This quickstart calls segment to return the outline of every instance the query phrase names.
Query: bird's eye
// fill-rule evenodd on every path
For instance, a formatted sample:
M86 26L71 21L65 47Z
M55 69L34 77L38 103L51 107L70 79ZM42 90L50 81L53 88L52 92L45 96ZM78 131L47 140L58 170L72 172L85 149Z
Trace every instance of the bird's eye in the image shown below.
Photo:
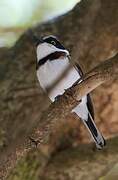
M55 41L51 41L51 44L56 45L56 42Z

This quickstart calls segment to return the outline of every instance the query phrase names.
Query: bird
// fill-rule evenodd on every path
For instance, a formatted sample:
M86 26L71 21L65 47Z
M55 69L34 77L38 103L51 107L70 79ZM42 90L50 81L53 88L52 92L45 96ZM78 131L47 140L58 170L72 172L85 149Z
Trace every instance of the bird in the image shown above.
M76 82L80 83L82 80L83 73L79 65L77 64L73 65L71 62L71 57L69 52L62 44L57 37L52 35L48 35L41 38L36 37L34 38L36 49L36 57L37 55L36 62L36 72L39 83L44 92L45 92L52 102L54 102L57 98L59 96L64 94L65 90L69 88L75 84ZM97 149L103 149L106 143L104 138L103 136L98 129L95 123L94 118L94 111L93 104L89 93L88 95L83 96L81 100L76 107L72 109L73 110L69 113L74 113L81 119L91 136L91 137L95 143ZM70 67L67 72L63 78L59 80L59 79L69 66L71 66ZM48 91L51 86L53 90ZM55 82L55 86L53 87L53 86Z

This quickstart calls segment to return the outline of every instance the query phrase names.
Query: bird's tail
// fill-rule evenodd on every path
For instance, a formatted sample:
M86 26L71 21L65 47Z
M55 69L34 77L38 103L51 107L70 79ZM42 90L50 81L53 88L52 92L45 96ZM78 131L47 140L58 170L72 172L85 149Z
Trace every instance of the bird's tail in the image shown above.
M85 125L88 129L95 143L97 148L100 149L101 149L105 146L106 142L105 144L105 139L104 138L100 132L97 128L93 119L90 113L88 115L88 120L83 120L83 121Z

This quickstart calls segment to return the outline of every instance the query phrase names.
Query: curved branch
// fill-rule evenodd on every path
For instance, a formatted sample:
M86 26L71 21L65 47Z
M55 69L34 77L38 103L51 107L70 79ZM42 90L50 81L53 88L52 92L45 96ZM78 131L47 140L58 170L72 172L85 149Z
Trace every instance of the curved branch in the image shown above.
M74 88L73 89L76 97L79 101L85 94L87 94L103 83L107 81L112 80L115 78L117 78L118 74L118 52L115 56L105 61L93 69L88 73L84 75L83 80L81 83Z
M31 39L26 32L16 43L14 47L5 50L4 53L0 53L0 81L1 85L0 92L0 98L1 102L0 107L0 151L0 167L1 165L0 177L5 176L16 163L20 157L27 153L31 147L28 150L28 142L24 143L24 140L29 132L34 128L34 124L38 123L37 129L33 132L34 139L38 139L39 137L45 141L40 146L41 157L43 157L42 153L49 155L60 143L63 133L67 134L63 128L59 127L65 122L65 127L67 127L67 122L65 116L74 107L77 102L75 97L81 98L85 92L90 92L92 89L109 79L114 78L117 74L117 60L115 60L116 66L111 63L113 68L109 73L105 71L105 77L96 73L93 77L91 73L90 77L87 81L87 74L84 83L72 88L73 90L67 91L63 97L53 104L50 107L41 118L42 107L41 98L42 100L41 89L36 86L36 80L34 64L35 54ZM118 1L114 0L100 0L98 3L98 0L82 0L72 11L48 23L39 25L34 31L39 35L43 35L53 34L59 37L67 48L71 51L74 57L73 59L78 61L82 68L88 71L102 60L107 59L117 52L118 52L118 12L117 14ZM113 88L113 93L111 92L111 100L113 105L113 109L117 109L117 103L113 101L112 94L113 94L117 101L117 95ZM78 128L78 124L74 124L72 128L72 123L68 129ZM112 91L111 87L107 87L106 95L109 95L109 89ZM117 121L117 111L113 118L113 120ZM104 123L107 118L108 112L103 119ZM114 81L116 91L117 89L117 85ZM84 92L78 95L78 91ZM96 81L93 88L93 81ZM49 105L46 100L45 105ZM105 106L104 111L109 106ZM101 104L105 101L104 100L101 100ZM56 114L60 116L56 118ZM101 88L104 92L104 87ZM99 101L94 103L99 104ZM99 111L101 105L98 108ZM111 109L112 113L113 115L113 110ZM47 159L41 162L47 161Z
M65 91L65 93L61 96L59 98L57 102L56 100L53 104L52 103L48 109L41 118L41 120L42 124L43 124L41 132L42 131L44 130L44 137L42 133L41 136L41 140L42 138L45 143L49 139L45 140L45 134L47 139L47 134L49 135L52 130L52 126L54 128L56 128L57 124L60 123L60 119L65 121L66 117L71 111L78 103L78 101L80 101L82 97L89 93L94 89L100 85L110 80L112 80L118 76L118 54L115 55L115 56L97 66L89 72L88 73L84 75L83 80L81 83L74 86ZM46 134L44 128L46 121L47 121ZM40 136L38 133L38 139ZM48 125L51 124L51 127ZM39 132L39 128L38 131ZM48 132L47 130L48 128Z
M102 63L86 74L84 75L83 80L80 84L78 84L75 86L68 89L63 95L59 97L59 99L52 104L50 106L46 112L45 111L41 117L41 118L40 122L32 135L35 142L38 142L37 146L40 150L43 158L41 164L43 164L47 163L48 159L50 156L60 144L61 140L64 135L64 129L63 124L68 124L68 122L66 119L66 117L70 112L78 103L79 100L84 96L103 83L104 83L109 80L111 80L117 77L118 75L118 53L117 55L106 61ZM9 165L11 168L11 164L14 165L18 159L31 149L31 146L29 149L27 148L29 143L28 139L23 147L19 150L18 148L9 155L9 159L8 163L5 164L8 174ZM70 126L68 130L69 131L76 127L72 127ZM41 169L45 167L41 165Z

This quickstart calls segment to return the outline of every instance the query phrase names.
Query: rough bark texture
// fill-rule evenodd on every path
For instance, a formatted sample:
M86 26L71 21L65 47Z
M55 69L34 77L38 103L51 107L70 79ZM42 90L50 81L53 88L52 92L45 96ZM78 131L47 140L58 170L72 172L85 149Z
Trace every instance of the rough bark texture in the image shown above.
M36 55L35 54L35 50L32 43L32 40L28 33L25 33L17 42L14 47L9 49L5 48L0 50L0 102L0 149L3 159L0 157L1 172L0 173L2 178L6 172L3 171L5 162L9 164L8 157L15 151L16 147L18 148L17 155L14 154L14 161L18 154L26 154L26 148L23 152L24 144L24 140L32 131L37 125L41 116L41 111L47 108L49 104L48 98L46 101L46 106L42 106L42 99L41 90L36 79L35 64ZM72 55L72 60L78 61L85 72L89 70L102 61L112 56L118 52L118 13L117 9L118 5L118 1L114 0L82 0L72 11L48 23L40 25L33 30L39 36L44 35L53 34L59 37L61 41L63 41L65 46L69 49ZM53 159L47 168L46 174L40 178L42 179L65 179L63 180L70 179L86 179L86 175L90 179L95 179L106 171L111 166L110 163L114 163L118 159L117 150L118 152L116 139L111 141L110 149L109 147L103 152L97 153L91 152L87 145L84 147L80 144L80 148L70 149L60 153L55 157ZM92 93L95 106L96 121L99 128L106 137L115 136L118 132L118 95L117 97L118 89L118 79L107 83L98 88ZM48 162L45 156L41 156L41 153L37 151L33 152L31 151L19 164L13 174L8 178L15 179L37 179L40 173L38 168ZM69 139L70 143L74 142L74 145L80 142L88 142L88 136L82 124L75 119L75 121L73 115L68 117L68 120L71 127L79 127L68 137L63 140ZM93 156L93 160L89 164L88 162ZM64 128L64 133L69 130ZM92 167L94 167L93 171L89 172ZM44 163L44 164L41 164L41 158ZM63 124L62 126L64 127L67 125ZM22 150L20 151L19 145ZM62 160L65 155L64 161ZM99 171L96 170L100 167ZM84 174L79 173L80 171ZM53 143L58 143L54 141Z

